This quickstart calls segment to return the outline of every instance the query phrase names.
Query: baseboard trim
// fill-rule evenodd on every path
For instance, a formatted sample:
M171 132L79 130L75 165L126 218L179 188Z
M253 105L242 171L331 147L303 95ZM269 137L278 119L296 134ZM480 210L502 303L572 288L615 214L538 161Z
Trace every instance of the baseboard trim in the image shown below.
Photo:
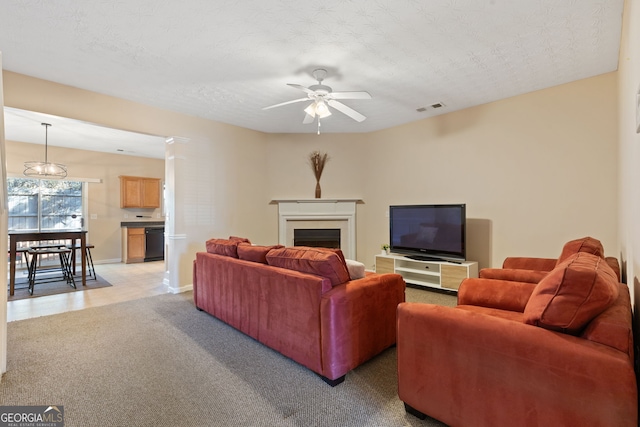
M193 284L189 284L179 287L175 287L167 286L167 289L168 293L175 294L191 291L193 290Z

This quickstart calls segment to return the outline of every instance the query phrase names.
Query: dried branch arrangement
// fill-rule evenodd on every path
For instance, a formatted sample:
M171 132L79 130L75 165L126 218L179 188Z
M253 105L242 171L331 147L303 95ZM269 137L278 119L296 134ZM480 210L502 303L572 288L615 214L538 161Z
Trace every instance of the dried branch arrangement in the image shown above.
M329 158L328 153L320 153L319 151L315 151L310 154L309 158L309 162L314 173L316 180L316 192L315 197L320 199L321 195L321 190L319 182L324 169L325 165Z

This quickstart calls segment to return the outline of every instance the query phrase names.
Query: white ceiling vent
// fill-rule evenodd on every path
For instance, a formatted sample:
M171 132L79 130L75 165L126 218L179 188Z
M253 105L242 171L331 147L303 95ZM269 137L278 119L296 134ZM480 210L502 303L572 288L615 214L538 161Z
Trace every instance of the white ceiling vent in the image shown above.
M437 102L426 107L421 107L416 109L417 112L424 112L428 110L440 109L446 106L445 104L441 102Z

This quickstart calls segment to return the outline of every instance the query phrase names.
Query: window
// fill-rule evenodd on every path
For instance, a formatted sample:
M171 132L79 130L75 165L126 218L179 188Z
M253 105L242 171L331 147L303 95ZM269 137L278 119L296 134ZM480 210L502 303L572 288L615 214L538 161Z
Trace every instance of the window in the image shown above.
M27 178L8 178L7 183L9 212L8 225L9 230L42 231L78 229L83 227L83 182L60 180L38 180Z

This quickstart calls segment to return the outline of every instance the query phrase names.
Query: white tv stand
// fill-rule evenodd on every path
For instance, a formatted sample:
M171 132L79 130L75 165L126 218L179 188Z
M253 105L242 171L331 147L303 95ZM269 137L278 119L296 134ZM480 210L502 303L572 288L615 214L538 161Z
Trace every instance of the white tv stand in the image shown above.
M455 263L444 261L422 261L410 259L401 255L389 254L391 255L376 255L375 260L376 273L394 273L402 275L406 283L430 288L434 288L452 291L457 291L461 282L466 278L473 277L478 277L478 262L468 261L459 263Z

